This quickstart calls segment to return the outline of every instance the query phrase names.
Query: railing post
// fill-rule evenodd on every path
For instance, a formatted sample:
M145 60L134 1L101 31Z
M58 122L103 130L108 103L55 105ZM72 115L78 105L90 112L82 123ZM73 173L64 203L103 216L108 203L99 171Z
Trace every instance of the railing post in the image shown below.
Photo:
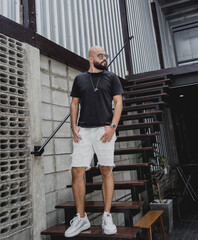
M23 26L32 30L36 33L37 29L36 24L36 9L35 0L22 0L21 3L23 7Z

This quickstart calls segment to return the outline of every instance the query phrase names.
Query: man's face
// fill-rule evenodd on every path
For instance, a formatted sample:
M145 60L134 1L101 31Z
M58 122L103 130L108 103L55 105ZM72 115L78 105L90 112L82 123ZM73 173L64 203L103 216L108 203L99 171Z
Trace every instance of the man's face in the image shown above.
M93 56L93 61L94 67L100 70L108 70L107 63L107 56L104 50L103 51L101 50L102 51L97 51L94 57Z

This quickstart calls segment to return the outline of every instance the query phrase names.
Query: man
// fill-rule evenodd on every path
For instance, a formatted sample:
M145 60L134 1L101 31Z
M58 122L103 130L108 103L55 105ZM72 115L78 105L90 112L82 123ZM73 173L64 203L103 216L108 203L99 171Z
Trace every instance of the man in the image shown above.
M113 73L107 71L107 56L104 49L99 46L95 46L89 49L89 61L90 67L88 71L79 75L75 78L71 94L72 98L71 109L71 127L73 132L74 146L72 157L71 170L72 168L72 185L74 197L76 205L77 215L70 221L71 225L65 233L65 237L72 237L77 235L82 231L90 228L90 223L85 212L85 190L84 173L89 168L95 152L98 159L98 163L102 176L102 189L104 204L104 212L102 220L102 227L105 234L115 234L117 230L110 213L114 189L114 184L112 170L114 166L114 147L116 138L115 131L121 116L122 108L122 99L123 89L117 76ZM77 123L79 104L81 104L79 122ZM112 111L112 98L114 102L114 114Z

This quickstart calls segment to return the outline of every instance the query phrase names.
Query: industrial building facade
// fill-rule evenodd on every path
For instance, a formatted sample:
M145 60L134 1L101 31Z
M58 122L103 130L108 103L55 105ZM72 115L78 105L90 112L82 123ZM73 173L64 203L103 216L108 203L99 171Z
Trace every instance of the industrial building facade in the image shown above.
M128 79L140 78L163 74L172 74L172 82L170 86L170 96L163 120L165 125L159 127L162 134L158 140L161 144L159 150L170 159L171 166L182 163L196 163L197 147L196 135L197 131L196 122L197 116L192 105L196 101L198 48L198 21L197 6L194 1L177 1L173 3L168 0L58 0L49 1L29 0L0 0L0 59L1 115L0 119L1 129L0 144L1 148L0 217L0 235L2 239L10 240L19 239L42 239L40 234L45 228L64 222L64 213L61 209L55 210L54 206L65 201L73 200L72 192L70 188L65 187L71 183L71 174L69 170L70 158L72 151L72 135L69 119L45 148L44 155L36 157L31 154L35 146L40 146L51 134L70 111L70 94L74 78L77 74L87 70L88 66L87 56L89 48L94 45L100 45L104 47L110 56L110 62L119 51L130 36L134 37L113 63L109 70L115 72L124 83ZM138 161L139 153L132 155L128 154L115 156L115 164L127 164ZM115 172L114 177L118 180L123 181L137 178L137 173L133 172ZM116 143L118 148L137 148L139 143L134 142L126 144ZM121 193L115 191L114 200L128 196L130 191L124 189ZM102 198L101 193L92 193L86 197L88 201ZM118 217L114 216L114 221L118 224L124 224L124 219L122 215ZM124 135L135 134L137 130L125 130ZM92 214L93 223L98 223L97 214ZM142 215L141 211L134 221Z

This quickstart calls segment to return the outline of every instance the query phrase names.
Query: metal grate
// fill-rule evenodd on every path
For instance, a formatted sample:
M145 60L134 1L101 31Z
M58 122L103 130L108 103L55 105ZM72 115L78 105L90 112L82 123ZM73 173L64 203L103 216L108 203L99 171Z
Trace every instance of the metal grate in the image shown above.
M31 207L29 189L29 149L27 141L28 141L28 124L29 120L27 103L26 74L24 54L25 54L23 44L0 33L0 238L2 239L6 238L10 235L22 230L30 226Z

